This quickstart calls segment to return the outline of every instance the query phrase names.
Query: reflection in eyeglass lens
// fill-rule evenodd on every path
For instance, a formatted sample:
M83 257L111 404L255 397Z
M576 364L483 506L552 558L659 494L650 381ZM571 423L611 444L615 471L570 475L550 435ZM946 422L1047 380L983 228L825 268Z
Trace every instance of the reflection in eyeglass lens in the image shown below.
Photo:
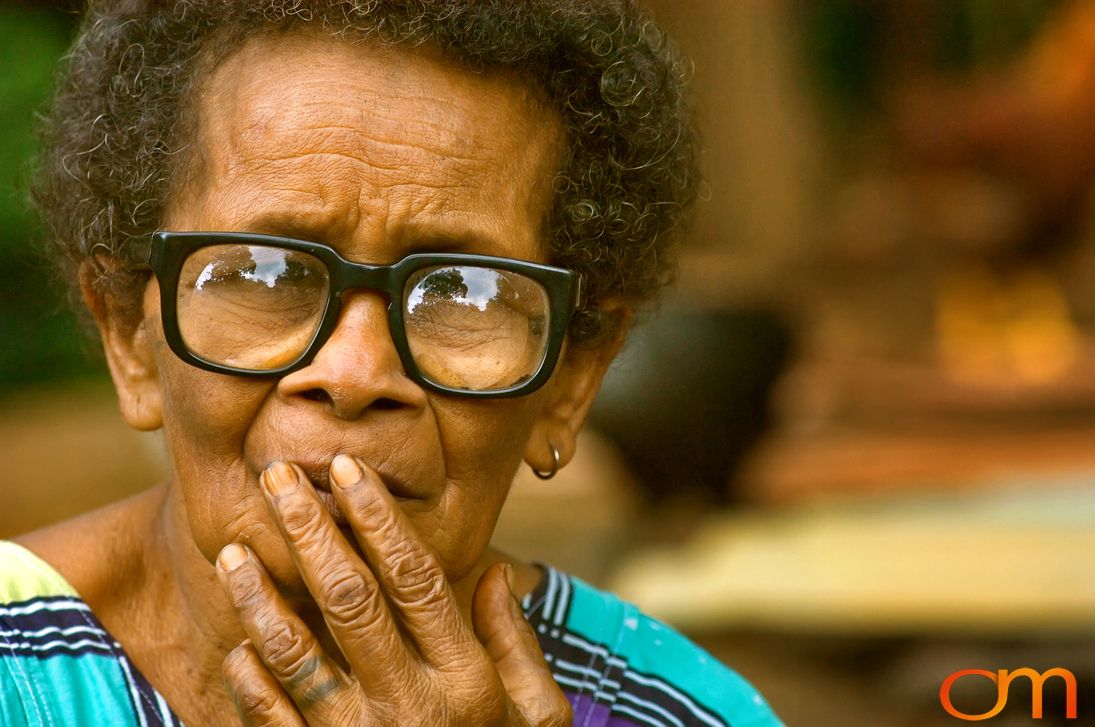
M320 324L326 303L329 284L328 274L322 262L306 253L269 247L240 245L217 245L200 249L185 261L180 275L177 304L180 332L188 349L197 355L218 364L253 370L270 370L292 363L308 346Z
M547 342L549 306L547 293L539 283L520 274L483 267L451 266L421 271L409 284L404 315L408 342L415 361L423 375L436 383L447 387L480 390L503 389L526 380L537 371L543 359Z

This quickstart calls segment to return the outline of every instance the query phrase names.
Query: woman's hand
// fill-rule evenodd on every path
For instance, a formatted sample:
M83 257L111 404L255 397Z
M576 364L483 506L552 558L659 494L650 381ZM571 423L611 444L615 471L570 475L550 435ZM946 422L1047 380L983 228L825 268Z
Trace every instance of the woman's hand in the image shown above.
M300 468L279 462L268 467L261 477L275 519L303 577L349 667L342 668L280 596L256 556L241 544L226 545L218 560L218 572L249 638L228 654L223 663L225 680L245 721L259 725L570 725L569 703L552 678L535 637L507 583L509 565L492 565L481 578L472 601L473 628L462 619L446 576L430 549L424 545L377 474L356 460L340 455L331 465L333 492L364 554L364 561L345 539Z

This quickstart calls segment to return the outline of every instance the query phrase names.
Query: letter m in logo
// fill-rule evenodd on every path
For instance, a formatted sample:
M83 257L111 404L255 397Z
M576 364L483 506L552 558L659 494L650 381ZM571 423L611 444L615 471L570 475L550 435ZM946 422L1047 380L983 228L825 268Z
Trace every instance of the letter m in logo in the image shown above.
M1069 670L1059 667L1040 672L1027 668L1021 668L1010 671L1001 669L996 673L979 669L968 669L954 672L945 679L940 688L940 700L944 709L953 716L966 721L979 721L989 719L999 714L1007 704L1010 683L1018 678L1024 677L1031 680L1032 688L1032 718L1040 720L1043 716L1043 685L1050 677L1059 677L1064 680L1066 687L1066 719L1075 719L1077 715L1077 685L1074 675ZM950 696L951 688L957 680L967 676L980 676L988 679L997 685L997 701L993 708L981 714L970 714L959 711L953 706Z

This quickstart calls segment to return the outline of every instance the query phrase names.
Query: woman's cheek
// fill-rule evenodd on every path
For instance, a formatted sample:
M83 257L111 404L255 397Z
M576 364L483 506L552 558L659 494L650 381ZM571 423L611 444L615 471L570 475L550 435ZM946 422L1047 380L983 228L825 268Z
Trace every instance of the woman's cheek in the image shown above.
M165 362L161 377L164 400L164 427L175 483L186 509L186 516L193 539L204 556L212 563L222 546L238 538L251 539L249 531L270 530L259 526L267 515L257 489L257 472L251 472L243 455L249 429L271 387L268 383L246 381L202 371L179 362Z
M448 400L435 405L444 452L448 479L445 493L433 511L419 514L412 518L423 537L434 547L450 580L459 580L475 566L489 543L532 428L536 413L531 397L516 399L473 402Z
M508 491L508 483L503 482L487 488L483 480L473 483L455 482L450 480L446 492L434 508L427 511L404 508L419 535L434 550L450 582L459 581L475 567L489 544L497 518Z

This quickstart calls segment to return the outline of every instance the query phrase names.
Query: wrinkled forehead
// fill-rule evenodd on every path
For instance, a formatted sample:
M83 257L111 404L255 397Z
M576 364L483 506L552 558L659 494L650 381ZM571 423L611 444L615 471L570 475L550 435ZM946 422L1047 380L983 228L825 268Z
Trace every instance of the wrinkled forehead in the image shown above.
M492 205L519 210L541 222L551 196L551 182L562 161L562 124L534 86L507 69L470 71L427 47L384 46L372 41L354 42L295 32L251 36L203 74L192 100L195 114L191 148L194 158L180 199L210 191L211 187L253 183L256 174L288 175L285 184L308 184L320 198L347 192L351 175L368 187L363 194L385 189L423 187L460 189L454 197L472 205L475 191Z

